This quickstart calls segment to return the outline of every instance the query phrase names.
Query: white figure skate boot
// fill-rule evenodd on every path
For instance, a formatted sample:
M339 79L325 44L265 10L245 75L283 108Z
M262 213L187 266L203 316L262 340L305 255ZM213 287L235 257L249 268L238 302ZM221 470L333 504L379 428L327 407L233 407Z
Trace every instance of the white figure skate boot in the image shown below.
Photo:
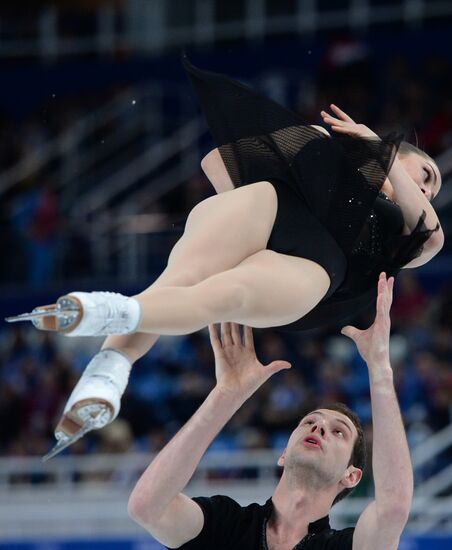
M111 349L104 349L95 355L86 368L82 376L73 391L64 409L63 415L55 429L56 445L43 459L45 461L51 458L92 430L102 428L114 420L120 411L120 399L126 388L132 364L127 357L118 351Z
M14 322L30 320L37 329L44 330L57 331L67 336L99 336L117 334L127 334L135 331L138 326L141 315L141 306L137 300L113 292L73 292L58 299L56 304L37 307L32 312L6 318L7 322Z

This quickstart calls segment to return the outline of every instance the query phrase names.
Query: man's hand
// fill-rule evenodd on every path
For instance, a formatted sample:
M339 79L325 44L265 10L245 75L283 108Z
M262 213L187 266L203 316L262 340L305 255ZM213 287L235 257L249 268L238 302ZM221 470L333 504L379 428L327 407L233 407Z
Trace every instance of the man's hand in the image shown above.
M336 116L336 118L325 111L320 111L324 122L330 126L335 132L349 135L353 137L369 138L378 138L377 134L364 125L356 123L352 118L335 105L331 103L330 107Z
M375 322L366 330L360 330L351 326L342 327L341 333L351 338L355 343L361 356L366 362L368 366L378 364L389 365L389 359L390 315L390 309L392 302L394 278L390 277L387 281L385 273L381 273L378 282L378 292Z
M209 325L210 339L215 358L215 369L217 381L217 388L226 394L233 395L245 399L249 397L270 377L281 370L291 368L290 362L280 360L274 361L266 366L259 362L255 353L252 329L248 326L243 327L244 337L242 342L241 326L235 323L221 323L221 340L219 337L215 325Z

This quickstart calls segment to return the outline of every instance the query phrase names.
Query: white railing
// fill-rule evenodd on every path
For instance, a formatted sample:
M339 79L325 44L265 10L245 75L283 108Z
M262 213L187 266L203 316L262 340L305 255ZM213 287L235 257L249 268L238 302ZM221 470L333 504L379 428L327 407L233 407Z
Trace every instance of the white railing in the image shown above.
M420 445L414 448L411 455L413 467L416 470L421 468L432 459L448 448L452 447L452 423L450 425L438 432L432 435Z
M128 92L117 96L92 112L85 115L81 115L78 121L71 125L60 135L45 143L39 148L35 148L32 154L26 156L10 168L0 173L0 193L6 192L18 182L28 178L47 166L54 160L68 154L72 155L81 142L98 130L105 124L112 120L121 116L126 109L130 109ZM60 186L60 179L54 183Z
M6 192L19 182L37 175L43 170L49 171L54 189L61 194L60 207L72 216L89 214L93 209L103 207L109 199L127 188L172 156L185 152L179 164L181 168L194 170L193 155L198 153L197 141L206 128L201 129L198 117L186 120L194 116L195 104L190 96L174 89L173 85L160 82L134 88L119 95L66 128L63 133L38 147L12 167L0 173L0 195ZM170 118L165 124L162 119L162 103L171 99L178 107L177 111L187 114L187 119ZM103 128L110 125L115 128L114 133L108 133L104 139L93 137L100 135ZM118 156L127 149L128 155L121 165L118 160ZM51 171L54 165L59 166L56 173ZM172 132L167 138L163 136L172 128ZM138 140L139 146L136 152L134 146Z
M85 536L100 537L128 536L143 533L138 526L131 521L127 513L127 502L133 487L99 488L94 482L90 488L78 491L54 491L41 488L34 490L18 490L11 494L5 495L0 494L0 540L17 537L37 539L47 537L81 537ZM452 532L452 497L444 497L428 500L415 498L406 532L421 534L433 531L444 534ZM185 492L190 496L225 494L245 505L254 502L264 503L271 495L276 483L259 484L248 481L234 482L225 483L217 482L208 483L192 483ZM331 521L336 529L355 524L360 514L369 503L369 499L349 497L333 508L331 514Z
M195 117L176 130L168 137L160 140L133 160L103 181L97 183L95 189L90 192L85 193L74 209L73 214L83 219L92 212L98 212L109 200L130 187L135 182L148 174L162 163L172 158L176 155L190 149L190 158L201 135L206 130L202 128L200 117ZM154 185L154 179L151 179L151 186L140 186L139 196L147 195L157 199L159 194ZM192 176L199 164L198 157L195 164L182 162L178 169L189 168L189 172L184 174L185 180ZM128 200L135 201L135 196L130 194ZM171 181L168 186L171 188Z
M44 464L38 457L13 457L0 459L0 533L6 537L34 535L38 536L59 535L72 536L82 533L94 535L133 534L139 532L127 516L127 500L136 480L153 458L150 454L140 453L116 455L59 456ZM278 479L277 460L280 452L272 450L231 452L207 452L186 491L190 495L228 494L244 505L254 501L264 502L272 493ZM452 533L452 496L438 496L452 487L452 466L448 466L417 486L407 531L423 533L433 530ZM430 437L412 451L415 472L452 445L452 425ZM348 498L333 508L331 517L338 528L354 522L369 502L370 498ZM253 479L243 478L241 471L252 468L254 473Z

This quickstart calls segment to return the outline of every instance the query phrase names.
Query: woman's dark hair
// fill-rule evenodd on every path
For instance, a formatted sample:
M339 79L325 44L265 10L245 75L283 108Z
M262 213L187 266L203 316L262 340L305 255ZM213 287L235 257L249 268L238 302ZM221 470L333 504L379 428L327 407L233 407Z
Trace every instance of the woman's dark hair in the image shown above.
M416 146L406 141L402 141L398 149L398 154L405 157L411 154L415 154L432 161L435 162L427 153Z
M359 417L345 404L337 402L331 404L321 405L315 409L324 409L336 411L348 417L353 423L357 431L357 436L351 455L348 466L352 465L357 468L358 468L364 472L366 465L366 445L363 428ZM339 493L333 502L333 505L340 501L354 490L346 488Z

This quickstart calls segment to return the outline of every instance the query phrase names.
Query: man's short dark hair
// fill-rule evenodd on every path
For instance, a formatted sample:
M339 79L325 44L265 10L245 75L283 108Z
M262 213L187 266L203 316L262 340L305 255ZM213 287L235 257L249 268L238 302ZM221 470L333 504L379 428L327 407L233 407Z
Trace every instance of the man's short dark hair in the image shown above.
M336 403L322 404L314 410L323 409L336 411L348 417L353 423L357 431L357 436L351 455L348 466L352 465L357 468L358 468L364 472L366 465L366 454L367 456L365 438L363 428L359 417L346 405L337 401ZM338 494L333 502L333 505L340 501L353 491L353 488L349 489L344 489Z

